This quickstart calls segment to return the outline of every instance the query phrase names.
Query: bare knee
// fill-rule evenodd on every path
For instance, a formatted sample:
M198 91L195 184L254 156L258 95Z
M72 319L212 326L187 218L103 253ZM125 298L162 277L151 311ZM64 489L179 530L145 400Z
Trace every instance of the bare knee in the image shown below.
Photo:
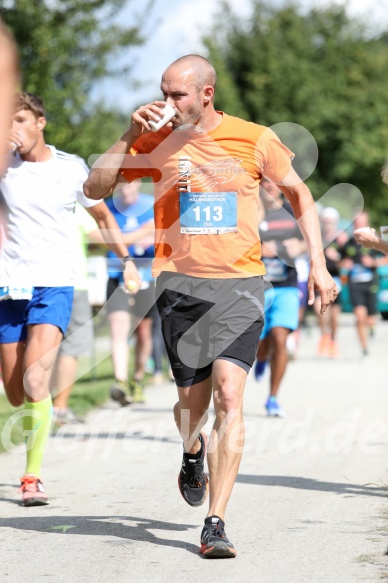
M47 397L48 392L48 388L45 382L45 373L44 369L38 366L31 366L25 373L24 378L25 392L31 397L35 400L41 400Z
M218 388L214 390L213 399L216 412L222 412L227 413L242 408L242 396L233 383L227 380L223 381L225 382L221 382Z
M144 320L138 325L136 332L138 342L142 344L146 343L151 337L152 329L152 321L148 322L148 318Z
M285 328L277 327L272 329L271 334L271 340L273 349L277 351L285 350L286 346L287 338L289 334L289 330Z
M355 317L358 324L362 324L366 323L368 315L365 306L357 306L354 310Z

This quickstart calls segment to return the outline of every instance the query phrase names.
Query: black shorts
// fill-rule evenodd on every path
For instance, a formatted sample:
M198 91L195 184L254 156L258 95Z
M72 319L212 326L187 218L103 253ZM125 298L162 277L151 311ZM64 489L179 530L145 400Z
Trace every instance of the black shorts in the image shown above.
M185 387L203 381L211 375L213 361L218 358L229 360L238 364L248 371L254 363L258 344L263 325L264 301L263 279L260 275L248 278L214 279L200 278L167 272L163 272L157 279L156 286L157 305L161 319L163 336L175 380L178 387Z
M377 311L377 297L378 287L375 282L363 282L353 283L349 282L349 290L351 302L354 307L361 306L365 306L367 309L368 315L375 315Z
M137 319L150 318L154 318L157 313L157 309L155 301L155 283L151 281L148 288L139 291L134 295L126 293L122 287L120 287L119 280L116 278L109 278L107 285L107 310L108 314L117 311L125 311L129 313L133 313Z

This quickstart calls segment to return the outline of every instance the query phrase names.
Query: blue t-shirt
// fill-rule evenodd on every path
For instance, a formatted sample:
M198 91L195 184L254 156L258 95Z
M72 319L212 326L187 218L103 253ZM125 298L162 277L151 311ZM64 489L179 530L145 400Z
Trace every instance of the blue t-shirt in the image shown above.
M107 206L114 216L122 233L129 233L138 229L145 223L154 218L153 206L154 202L153 196L140 193L138 199L135 203L125 207L120 204L121 200L120 197L115 198L114 196L106 201ZM151 271L154 254L154 244L144 250L135 244L128 247L129 254L136 259L136 265L139 271L143 281L152 281L152 275ZM107 266L109 277L113 278L117 278L121 281L123 280L121 260L113 252L109 250L107 254Z

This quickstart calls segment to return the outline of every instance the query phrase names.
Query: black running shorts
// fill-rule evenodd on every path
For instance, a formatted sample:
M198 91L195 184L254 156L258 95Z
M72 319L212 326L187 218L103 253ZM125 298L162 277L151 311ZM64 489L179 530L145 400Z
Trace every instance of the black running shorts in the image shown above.
M164 271L157 279L156 286L157 305L162 323L162 331L173 374L178 387L185 387L203 381L211 375L213 361L218 358L230 360L248 371L255 360L257 348L263 325L264 297L262 275L247 278L215 279L198 278Z
M148 288L139 291L135 294L129 294L120 286L118 278L109 278L107 285L107 310L108 314L118 311L124 311L129 313L133 313L135 317L139 319L148 318L155 318L155 314L157 317L157 310L155 302L155 285L153 281L149 283Z
M378 287L376 283L372 282L359 282L355 283L349 282L349 290L351 302L353 307L362 306L366 307L368 315L375 315L377 311L377 297Z

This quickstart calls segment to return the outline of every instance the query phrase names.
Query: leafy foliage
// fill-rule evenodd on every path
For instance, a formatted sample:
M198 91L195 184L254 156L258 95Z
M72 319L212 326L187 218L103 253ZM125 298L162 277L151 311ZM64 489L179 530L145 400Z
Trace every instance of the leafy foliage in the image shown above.
M372 217L379 224L388 218L388 205L383 201L387 195L386 187L381 181L380 171L388 150L388 121L387 117L388 89L388 32L375 35L364 22L348 16L345 8L335 5L302 13L296 4L292 3L276 9L268 2L252 0L252 13L248 19L236 18L226 1L222 3L222 8L214 26L204 40L210 58L218 71L217 106L231 114L265 125L287 122L299 124L311 132L317 142L319 150L318 166L308 182L317 199L338 182L348 182L358 187L363 194L366 208L371 211Z
M108 110L100 103L93 103L90 96L97 81L115 74L128 75L129 71L123 67L111 71L112 57L124 49L142 44L143 40L141 36L142 16L134 16L129 26L118 24L118 15L128 0L23 0L0 0L0 16L12 31L19 46L22 75L22 89L37 94L44 100L49 121L46 131L47 141L64 150L77 153L86 158L92 153L104 151L117 137L123 122L121 112ZM148 0L142 8L143 15L147 14L147 7L155 0Z

